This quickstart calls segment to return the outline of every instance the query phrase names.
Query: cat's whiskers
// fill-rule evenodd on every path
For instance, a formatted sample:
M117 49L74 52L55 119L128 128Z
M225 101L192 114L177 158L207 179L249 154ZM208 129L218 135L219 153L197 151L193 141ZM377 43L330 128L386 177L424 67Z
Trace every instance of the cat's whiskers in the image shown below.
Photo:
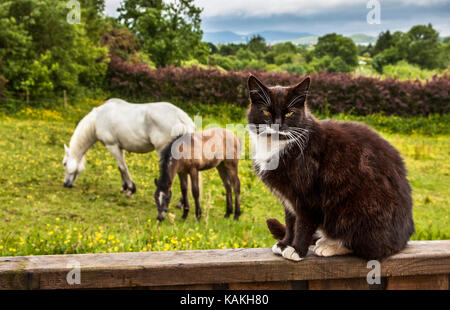
M301 128L294 127L290 127L290 131L299 135L306 139L309 136L310 130Z
M288 135L291 139L290 142L292 142L296 144L300 150L300 151L302 154L303 157L303 152L304 144L300 141L299 140L299 139L295 137L293 133L289 132L288 131Z
M255 90L250 92L255 93L261 98L264 105L269 106L270 104L271 103L267 102L267 96L266 98L261 95L259 91Z
M308 139L310 130L304 128L296 127L289 127L288 130L283 131L277 130L273 128L268 124L260 125L260 132L256 136L269 138L270 137L279 143L286 143L286 145L295 145L300 150L302 157L308 141ZM279 149L279 155L284 154L288 148L283 147ZM280 139L280 135L288 138L286 139Z
M305 92L293 98L289 104L288 103L287 108L289 108L296 104L297 103L301 101L305 101L304 100L307 95L307 92Z
M269 106L271 102L270 97L264 89L258 84L257 85L259 89L260 89L264 96L265 96L266 100L265 102L268 103L265 105Z
M301 152L303 157L303 152L306 146L308 140L308 136L309 130L303 128L295 127L290 127L288 131L284 132L290 137L290 142L294 142L296 146L297 145Z

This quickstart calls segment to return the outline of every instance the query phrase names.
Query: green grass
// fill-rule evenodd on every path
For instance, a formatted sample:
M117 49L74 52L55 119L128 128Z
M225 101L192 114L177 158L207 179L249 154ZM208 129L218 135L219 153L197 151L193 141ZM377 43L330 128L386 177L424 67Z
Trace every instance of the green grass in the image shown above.
M101 144L95 145L87 155L87 168L79 177L74 189L65 189L62 185L64 174L61 162L64 154L63 143L68 143L77 121L100 101L87 100L83 103L65 110L50 111L34 109L23 110L12 116L0 115L0 222L0 256L46 254L176 250L245 247L269 247L274 243L264 223L267 217L284 218L281 205L254 175L250 159L242 160L240 166L242 215L239 222L223 218L225 211L225 191L216 170L202 172L203 184L202 202L203 218L197 222L192 209L187 220L181 220L181 210L174 208L179 196L179 185L177 179L173 187L173 198L169 217L161 224L155 220L157 213L153 198L154 187L153 180L158 174L157 153L143 154L127 154L127 162L138 189L133 199L128 199L119 193L121 181L116 162ZM450 189L450 161L449 116L433 116L426 118L403 118L378 115L359 117L340 114L332 117L339 119L363 121L376 128L392 143L397 147L405 158L413 191L416 232L412 239L450 239ZM210 106L186 104L181 106L192 116L198 114L203 116L203 126L214 124L240 123L245 121L245 109L229 105Z

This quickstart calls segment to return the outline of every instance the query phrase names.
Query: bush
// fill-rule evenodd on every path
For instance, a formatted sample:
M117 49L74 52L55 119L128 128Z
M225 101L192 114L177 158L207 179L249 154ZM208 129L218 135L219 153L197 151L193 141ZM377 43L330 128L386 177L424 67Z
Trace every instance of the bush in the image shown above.
M280 66L281 65L285 64L289 64L293 62L294 56L294 54L290 53L284 53L277 56L275 56L274 61L275 64Z
M136 100L180 100L186 102L199 102L211 104L222 103L236 104L244 107L248 106L247 79L250 72L257 76L268 85L291 85L299 82L304 76L276 72L247 71L231 71L225 72L215 69L201 69L197 67L182 68L168 67L152 70L145 64L130 64L117 57L112 57L108 71L108 79L110 83L110 89L115 95ZM349 112L358 115L366 115L376 113L405 116L437 114L448 114L450 101L448 94L450 87L450 80L448 76L434 77L424 83L417 81L399 81L391 79L382 80L363 76L355 77L350 74L340 73L336 74L323 72L312 75L312 85L308 103L312 109L323 113L327 110L332 113Z
M431 77L437 73L431 70L422 69L415 65L409 64L407 61L403 60L398 62L394 65L388 65L383 67L383 74L392 78L403 80L410 79L419 79L423 80L433 78Z
M0 100L6 98L6 94L5 85L7 82L7 80L3 77L4 76L0 74Z
M302 75L306 73L305 67L304 66L300 64L293 63L291 64L285 64L281 66L282 69L291 74Z
M6 98L6 91L5 86L7 82L7 80L2 74L2 62L0 58L0 100Z
M396 63L400 60L402 59L402 58L397 47L390 47L382 52L382 53L377 54L373 59L371 63L372 67L379 73L382 74L384 66L388 65L392 65Z
M236 69L236 63L229 57L218 55L214 55L216 56L213 56L215 64L226 70L231 70Z

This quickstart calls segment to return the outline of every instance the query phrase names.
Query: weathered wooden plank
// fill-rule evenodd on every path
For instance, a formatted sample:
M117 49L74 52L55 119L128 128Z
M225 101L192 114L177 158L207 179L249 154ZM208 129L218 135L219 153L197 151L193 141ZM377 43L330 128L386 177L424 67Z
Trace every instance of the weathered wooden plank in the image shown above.
M275 282L261 282L239 283L232 283L229 285L229 289L232 290L291 290L292 288L291 283L288 281L277 281Z
M350 279L338 279L316 280L312 280L308 281L308 289L311 290L367 290L371 288L367 282L366 278L352 278Z
M200 284L198 285L188 285L168 286L154 286L146 288L146 289L151 290L211 290L216 289L214 285L212 284Z
M419 276L406 276L394 277L388 278L387 286L386 289L389 290L449 290L449 275L421 275Z
M56 289L79 288L109 288L161 286L196 285L216 283L227 283L272 282L356 278L365 278L369 270L366 261L353 256L343 256L324 258L315 256L311 253L301 262L292 262L275 255L267 248L253 249L206 250L198 251L156 252L104 254L59 255L24 257L0 257L0 289ZM450 241L410 242L406 250L381 262L382 277L417 275L450 274ZM69 285L66 280L67 273L72 270L72 262L78 262L81 272L81 285Z

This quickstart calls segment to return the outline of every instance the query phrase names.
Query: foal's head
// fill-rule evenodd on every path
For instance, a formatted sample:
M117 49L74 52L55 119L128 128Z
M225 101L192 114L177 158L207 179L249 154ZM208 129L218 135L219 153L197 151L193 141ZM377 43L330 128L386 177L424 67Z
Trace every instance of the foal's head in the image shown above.
M161 181L160 183L156 178L155 180L156 190L154 196L158 212L157 220L162 221L164 220L166 216L168 211L168 207L170 203L172 193L171 190L170 186L164 186Z
M80 159L78 159L69 152L69 148L65 145L64 144L65 151L65 155L63 161L63 165L65 169L65 173L64 186L69 188L73 187L73 185L79 173L83 170L84 170L84 156Z

